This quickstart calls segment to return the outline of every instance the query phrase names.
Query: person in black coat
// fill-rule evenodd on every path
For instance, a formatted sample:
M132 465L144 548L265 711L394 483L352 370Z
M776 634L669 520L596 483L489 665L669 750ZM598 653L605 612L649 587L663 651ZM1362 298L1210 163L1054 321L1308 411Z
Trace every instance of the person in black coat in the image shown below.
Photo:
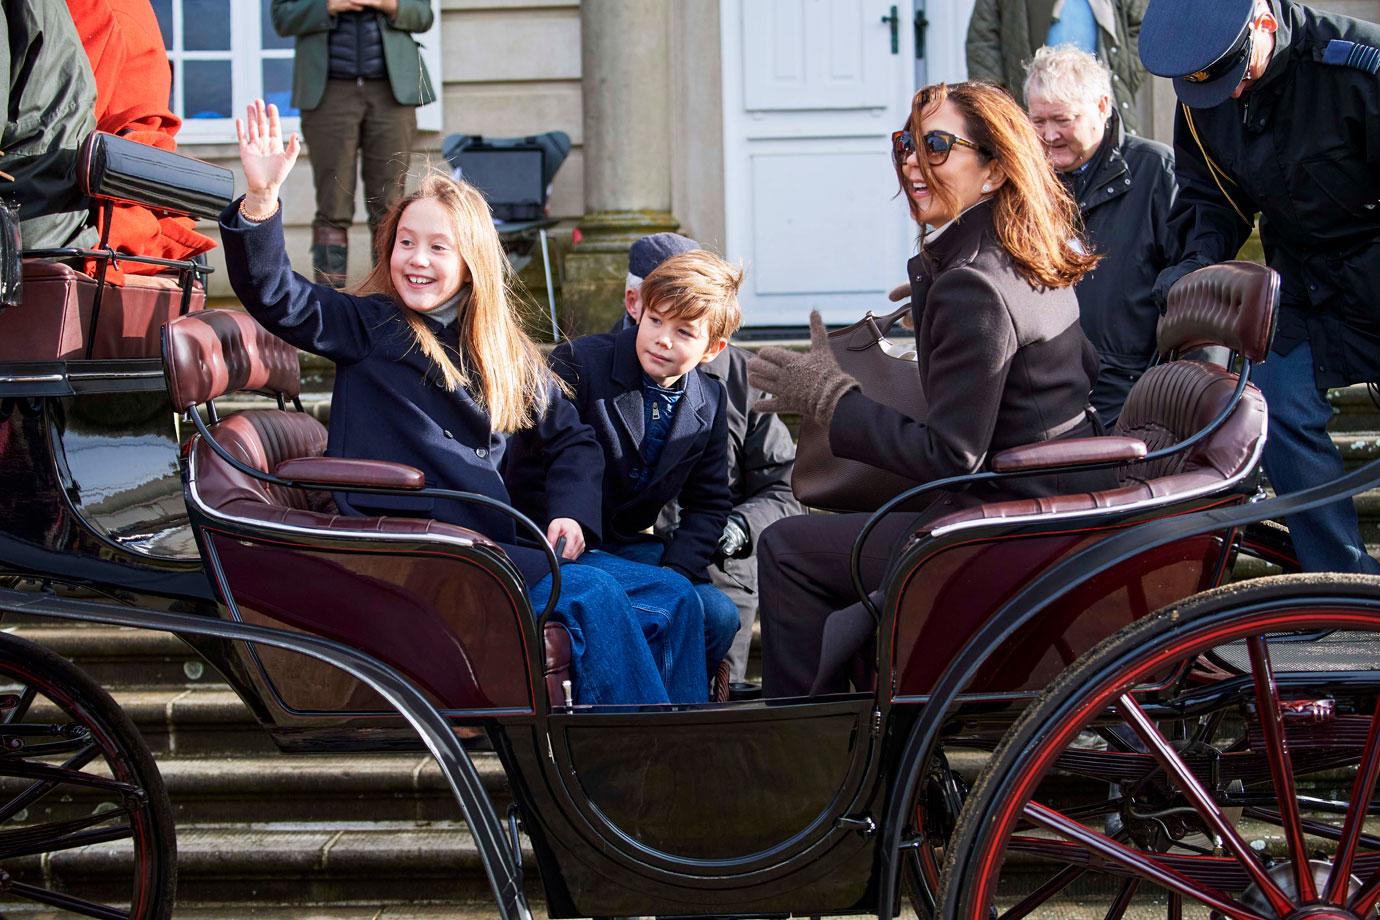
M312 283L293 272L285 252L278 192L301 148L296 135L284 146L276 108L254 101L246 125L236 121L248 193L221 214L220 228L231 284L249 312L269 330L297 347L329 358L337 364L326 455L398 462L421 469L428 486L475 492L506 502L510 499L499 470L510 433L533 428L542 437L551 503L546 538L569 559L580 557L587 540L600 537L600 448L523 332L507 299L502 252L484 198L474 187L432 175L388 211L380 228L381 260L358 294ZM565 566L555 616L571 633L576 702L629 704L668 702L667 690L643 635L635 604L654 595L662 611L665 575L648 566L623 582L593 568ZM342 514L424 516L468 527L500 543L522 574L534 609L547 602L553 582L544 553L520 543L509 516L472 505L413 497L341 493L334 496Z
M762 533L775 521L804 512L792 493L791 480L796 448L790 432L776 414L759 412L752 406L767 394L750 386L746 377L750 352L731 344L701 368L705 376L720 381L726 392L728 471L729 489L733 506L708 573L712 584L733 601L739 612L739 627L728 653L729 679L738 684L744 683L758 605L757 545ZM611 333L635 327L642 311L641 287L645 277L670 256L703 248L694 240L675 233L658 233L638 240L631 246L624 302L626 312ZM672 540L679 522L679 505L673 501L663 508L654 529L664 543Z
M992 452L1049 439L1089 436L1099 431L1087 399L1097 359L1078 324L1078 305L1071 288L1097 260L1066 241L1075 239L1076 206L1054 174L1026 115L1005 92L986 83L929 86L917 94L908 128L894 135L896 174L918 224L927 228L920 253L909 263L920 384L929 399L926 418L910 418L867 397L833 359L818 314L812 315L812 347L806 354L767 347L749 364L751 382L773 395L764 408L808 414L827 431L836 456L865 462L922 482L981 471ZM767 529L760 550L765 693L773 697L845 690L844 666L876 631L870 612L854 601L849 551L868 514L789 518ZM862 576L869 589L882 587L894 546L935 517L982 501L1096 488L1112 482L1108 473L1024 479L938 494L922 514L900 513L887 516L865 548Z
M722 386L699 369L722 351L741 318L735 296L743 274L712 254L698 249L667 258L644 282L646 302L639 325L621 332L584 336L556 347L550 365L567 384L582 419L592 427L604 453L602 541L583 563L616 566L619 558L665 567L688 578L702 606L700 686L707 688L706 668L716 668L726 655L740 624L736 605L710 582L708 572L732 508L728 486L726 394ZM650 533L662 509L673 500L680 508L680 523L667 543ZM690 667L681 651L691 645L689 636L660 643L668 657ZM509 476L520 481L533 481L528 460L515 457ZM528 493L522 501L538 510L546 499ZM688 688L694 682L687 673L683 679L668 678L669 685ZM683 624L672 622L665 626L676 634Z
M1281 275L1278 327L1269 358L1251 373L1269 405L1269 433L1262 461L1275 491L1287 495L1341 476L1343 461L1326 428L1332 414L1326 388L1380 380L1380 62L1380 26L1283 0L1216 0L1212 3L1153 0L1146 14L1140 54L1149 71L1173 78L1180 105L1175 117L1174 146L1180 195L1175 209L1188 222L1183 260L1161 272L1154 289L1161 304L1173 283L1193 269L1234 258L1254 229L1257 215L1266 262ZM1348 499L1287 518L1298 560L1305 570L1380 574L1380 564L1366 552L1353 503Z
M1105 427L1113 427L1128 393L1155 356L1157 327L1160 311L1152 290L1159 272L1180 260L1184 221L1170 219L1177 192L1172 149L1163 144L1128 134L1119 113L1113 109L1110 73L1095 56L1072 46L1040 47L1029 66L1025 89L1026 105L1055 170L1080 207L1085 238L1102 261L1075 286L1082 328L1097 352L1101 365L1092 390L1092 403Z

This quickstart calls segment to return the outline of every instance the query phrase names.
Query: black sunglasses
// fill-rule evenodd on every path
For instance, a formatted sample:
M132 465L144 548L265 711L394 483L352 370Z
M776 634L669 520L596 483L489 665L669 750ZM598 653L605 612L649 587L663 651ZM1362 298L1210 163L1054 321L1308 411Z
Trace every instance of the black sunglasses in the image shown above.
M938 166L944 164L955 146L968 147L989 160L992 156L986 149L975 143L946 131L933 130L924 134L922 138L927 159L931 166ZM914 140L909 130L901 130L892 133L892 147L894 162L899 168L916 149Z

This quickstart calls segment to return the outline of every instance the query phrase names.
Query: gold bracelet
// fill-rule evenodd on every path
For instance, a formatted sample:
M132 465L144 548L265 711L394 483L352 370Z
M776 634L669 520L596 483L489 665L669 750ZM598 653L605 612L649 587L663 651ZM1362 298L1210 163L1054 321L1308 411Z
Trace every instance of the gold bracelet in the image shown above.
M262 217L257 217L250 214L246 211L247 198L242 198L241 203L238 209L239 215L245 220L251 223L263 223L273 218L279 212L281 205L281 201L275 201L274 209L267 215Z

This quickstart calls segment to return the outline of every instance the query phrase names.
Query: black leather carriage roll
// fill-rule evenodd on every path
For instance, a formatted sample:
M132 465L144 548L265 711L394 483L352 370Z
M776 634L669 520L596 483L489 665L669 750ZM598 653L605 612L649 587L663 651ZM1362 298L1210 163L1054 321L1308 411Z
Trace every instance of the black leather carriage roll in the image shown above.
M119 203L132 203L159 210L203 218L216 218L234 198L234 177L230 170L189 156L151 146L104 132L95 132L83 146L79 172L84 191L90 196Z

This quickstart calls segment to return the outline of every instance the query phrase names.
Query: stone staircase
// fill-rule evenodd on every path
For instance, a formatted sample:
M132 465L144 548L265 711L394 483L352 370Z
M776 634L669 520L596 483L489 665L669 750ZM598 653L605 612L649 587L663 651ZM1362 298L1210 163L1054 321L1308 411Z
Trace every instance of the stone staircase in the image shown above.
M424 754L280 755L227 685L175 636L114 628L6 620L0 627L37 641L71 658L108 688L139 726L157 757L177 813L179 855L179 917L372 918L493 916L492 901L472 842L435 765ZM1334 436L1351 463L1380 456L1380 413L1361 387L1335 392ZM307 358L305 406L325 421L329 412L329 369ZM494 754L477 754L476 762L501 814L509 799L505 781ZM96 879L111 866L110 852L91 847L64 855L77 871ZM1380 493L1363 494L1358 501L1368 542L1380 544ZM529 871L529 896L540 911L540 885ZM980 765L980 758L963 766L970 773Z

